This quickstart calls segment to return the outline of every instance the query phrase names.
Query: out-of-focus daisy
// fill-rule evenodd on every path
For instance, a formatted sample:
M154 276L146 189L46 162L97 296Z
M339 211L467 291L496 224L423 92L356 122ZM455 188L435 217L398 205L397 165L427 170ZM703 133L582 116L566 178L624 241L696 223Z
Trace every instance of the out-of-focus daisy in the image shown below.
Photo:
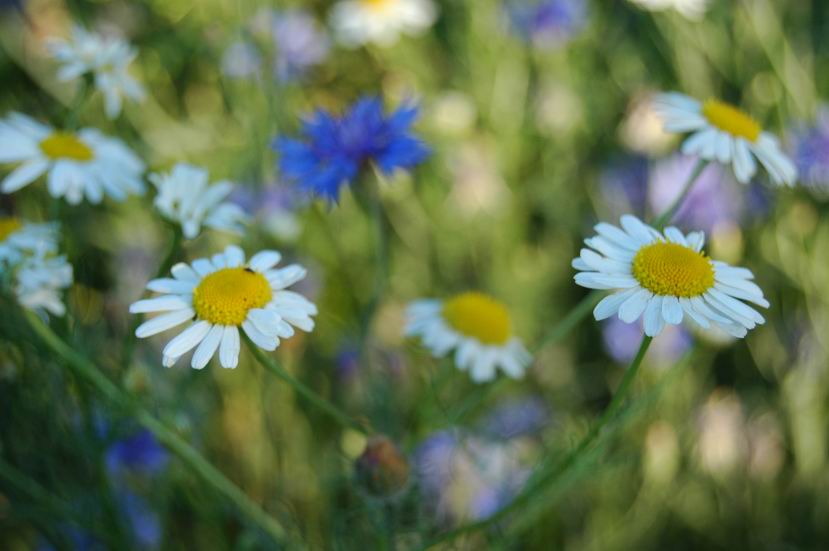
M341 186L353 183L360 171L369 163L374 163L384 174L390 174L396 170L411 168L425 159L429 153L429 148L411 133L411 126L418 114L418 108L414 105L405 105L387 117L384 113L381 99L374 97L365 97L352 106L344 115L338 117L320 110L303 124L304 140L278 138L273 145L280 155L280 168L284 177L299 184L300 189L334 201L338 199Z
M824 195L829 195L829 107L825 106L820 111L813 126L802 126L791 132L790 138L792 155L805 184L815 191L819 191Z
M4 193L12 193L33 182L42 175L46 173L49 193L55 198L65 197L70 204L78 204L84 197L92 203L99 203L105 194L117 200L124 200L129 193L140 194L144 192L144 185L141 177L145 168L144 163L119 140L107 137L95 129L85 129L75 132L56 130L20 113L13 113L0 121L0 163L12 163L20 165L4 179L0 187Z
M564 43L584 27L586 16L585 4L583 0L541 0L534 4L528 4L524 2L518 2L509 5L508 9L511 21L518 32L537 47L555 47Z
M680 133L692 132L691 136L683 143L682 152L688 155L697 155L703 159L732 165L737 181L746 183L756 174L755 156L766 169L775 184L793 186L797 178L797 169L790 159L782 152L777 138L762 129L758 122L749 115L733 106L715 99L710 99L702 103L681 93L667 93L656 96L654 107L664 121L666 131Z
M511 316L505 306L487 295L476 292L466 292L445 300L425 299L416 301L408 306L406 336L418 337L435 357L443 357L455 350L455 366L464 371L469 371L472 381L483 382L494 380L498 368L512 378L521 378L532 358L519 339L513 335Z
M58 72L58 78L63 81L71 81L88 74L93 75L95 87L104 95L105 111L110 119L117 117L121 110L123 97L140 103L145 97L144 87L128 73L128 67L138 53L127 42L119 38L87 31L80 27L74 26L70 39L53 38L49 40L48 47L53 56L62 64Z
M145 338L192 320L192 324L167 344L163 351L163 364L169 368L182 356L194 348L191 366L197 369L204 368L218 349L222 367L233 368L237 366L240 349L240 327L255 345L272 352L279 346L280 340L294 335L294 326L304 331L311 331L315 325L311 317L317 314L317 308L303 296L285 289L305 277L307 271L299 265L290 265L280 269L274 268L281 258L279 252L267 250L257 253L246 264L244 252L237 246L228 246L223 253L219 253L210 258L199 259L190 264L180 263L172 267L173 278L154 279L147 284L148 289L162 294L158 297L136 301L130 307L130 313L163 313L139 326L136 331L136 337Z
M0 215L0 263L14 264L20 261L24 255L31 254L39 251L45 253L55 253L57 249L57 225L52 223L35 224L27 222L15 217L8 217Z
M356 46L372 43L382 46L389 46L395 43L401 34L416 35L431 27L437 16L436 5L430 0L342 0L333 7L330 17L331 24L335 31L340 42L347 46Z
M166 218L181 225L185 238L192 239L199 235L202 225L219 230L241 233L247 218L242 209L236 204L223 201L233 192L233 185L226 180L210 184L208 170L185 163L177 163L169 173L152 173L148 179L156 186L158 193L154 202L156 207Z
M700 19L704 15L710 0L630 0L634 3L645 9L652 11L662 11L670 9L674 9L687 18L694 20Z
M649 336L657 336L666 324L677 325L686 317L704 328L714 325L736 337L744 337L748 330L766 321L758 312L741 301L748 301L763 307L769 306L760 288L752 281L753 275L748 269L734 267L710 259L702 252L704 233L695 231L685 235L674 227L666 228L663 234L629 214L621 217L621 228L602 222L595 227L598 235L584 241L590 249L584 248L571 265L580 272L575 275L576 283L586 288L618 290L598 303L594 311L596 320L603 320L617 313L623 322L632 323L644 315L644 332Z
M63 256L53 256L41 251L25 257L15 269L15 294L20 304L25 307L37 311L45 311L61 317L65 312L65 308L62 298L63 291L71 285L73 280L73 272L72 267Z

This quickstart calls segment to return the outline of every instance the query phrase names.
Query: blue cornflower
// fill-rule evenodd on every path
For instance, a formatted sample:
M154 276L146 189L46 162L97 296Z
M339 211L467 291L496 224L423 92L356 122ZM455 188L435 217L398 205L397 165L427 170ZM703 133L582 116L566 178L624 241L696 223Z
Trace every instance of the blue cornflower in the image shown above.
M411 126L418 114L418 106L411 104L405 105L388 116L384 114L382 102L378 97L364 97L352 106L346 113L339 117L324 111L318 111L303 124L304 139L278 138L273 145L280 155L280 168L285 178L298 183L300 189L334 201L338 200L340 189L343 185L352 185L362 169L369 163L373 163L386 175L398 169L410 169L428 157L430 150L423 142L411 133Z
M125 470L150 475L163 470L169 460L169 455L166 449L160 444L152 433L144 428L130 436L115 443L106 452L106 463L111 473L118 474Z

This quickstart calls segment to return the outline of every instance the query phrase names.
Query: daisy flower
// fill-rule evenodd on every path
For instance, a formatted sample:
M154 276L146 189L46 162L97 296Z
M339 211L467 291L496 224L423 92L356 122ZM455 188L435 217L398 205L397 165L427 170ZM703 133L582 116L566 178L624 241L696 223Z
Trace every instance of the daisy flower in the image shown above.
M418 300L408 306L406 335L411 337L418 336L435 357L443 357L455 349L455 363L460 370L469 371L473 382L493 381L499 368L511 378L521 378L531 360L531 356L519 339L513 336L511 318L505 306L489 296L476 292L466 292L443 301L430 299Z
M137 301L130 306L130 313L163 313L137 327L135 335L140 338L146 338L192 320L188 327L166 345L163 351L163 364L170 368L182 356L194 348L191 365L195 369L203 369L218 349L221 366L227 368L236 368L240 351L240 327L255 345L272 352L280 345L280 339L294 336L293 326L307 332L313 329L314 323L311 317L317 313L317 307L303 296L285 289L305 277L307 271L299 265L290 265L280 269L274 268L281 258L279 252L267 250L257 253L246 264L244 252L237 246L228 246L223 253L196 260L192 264L180 263L172 267L173 278L154 279L147 284L147 289L162 294L157 297Z
M10 265L19 262L26 255L37 252L52 253L57 252L57 225L52 223L35 224L27 222L15 217L0 216L0 262Z
M105 194L119 201L125 200L129 193L140 194L145 190L142 178L145 167L143 162L119 140L107 137L95 129L85 129L75 132L56 130L20 113L13 113L0 121L0 163L11 163L20 164L0 183L0 189L7 194L21 189L46 173L49 193L56 198L65 197L70 204L79 204L84 197L92 203L99 203Z
M618 290L602 300L595 308L594 316L599 321L617 314L623 322L632 323L644 315L644 332L651 337L659 334L667 324L678 326L686 316L704 329L714 325L735 337L742 338L751 329L765 321L762 315L742 301L748 301L765 308L769 306L760 288L754 283L751 271L709 259L702 251L704 232L692 232L686 235L673 227L666 228L663 234L631 215L621 216L621 228L602 222L595 227L598 235L585 240L587 246L571 264L580 272L575 275L576 283L586 288Z
M303 124L304 140L280 138L275 141L274 147L280 154L280 170L287 179L298 183L301 189L333 201L338 199L341 186L353 183L360 171L369 163L374 163L385 175L400 169L409 169L423 161L429 154L429 148L412 134L410 128L418 114L418 108L413 105L403 106L388 116L384 115L382 103L377 97L363 97L340 118L320 110Z
M32 255L25 257L15 270L15 293L20 304L25 307L37 311L44 310L54 315L61 316L65 314L65 307L61 297L63 290L71 286L73 279L73 272L72 267L66 260L65 256L53 256L43 251L39 251Z
M389 46L395 43L401 34L416 35L431 27L437 16L436 5L430 0L342 0L335 5L330 16L330 20L340 42L351 47L372 43L382 46Z
M215 229L238 233L242 232L244 223L247 218L242 209L236 204L223 201L233 192L233 185L227 181L222 181L209 185L209 175L205 169L184 163L178 163L170 172L165 174L155 173L150 175L149 180L156 186L158 193L153 203L165 217L176 223L181 224L184 236L189 239L193 239L200 233L202 225Z
M682 152L687 155L697 155L703 159L732 165L737 181L747 183L756 174L755 156L766 169L775 184L793 186L798 174L795 166L782 151L777 138L767 132L749 115L733 106L715 99L710 99L702 103L681 93L667 93L656 96L654 107L663 120L666 131L679 133L692 132L691 136L683 143Z
M630 0L634 3L641 7L650 11L662 11L670 9L674 9L687 18L693 20L701 19L708 7L709 0Z
M88 74L93 75L95 87L103 94L107 118L114 119L121 112L123 97L140 103L145 96L145 89L128 72L128 67L138 54L127 42L116 37L108 37L87 31L75 25L70 39L50 38L47 45L51 53L61 64L57 78L62 81L71 81Z

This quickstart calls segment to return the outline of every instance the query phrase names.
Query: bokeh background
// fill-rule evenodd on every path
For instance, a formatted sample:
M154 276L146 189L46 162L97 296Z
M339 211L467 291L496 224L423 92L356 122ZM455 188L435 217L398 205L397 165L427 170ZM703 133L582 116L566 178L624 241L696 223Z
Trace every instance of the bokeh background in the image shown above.
M392 439L404 457L392 460L406 487L390 499L378 497L355 473L355 463L366 448L365 436L335 424L244 355L237 370L162 368L163 335L126 350L129 303L138 299L165 253L170 233L144 199L48 210L42 185L1 199L3 207L39 220L58 216L75 277L62 330L73 346L191 442L310 549L419 549L445 530L486 517L506 506L541 459L566 455L605 406L639 343L641 329L620 322L584 320L564 339L541 347L525 379L479 385L402 336L406 303L478 288L508 304L518 334L532 350L587 292L573 284L570 263L594 224L630 212L646 218L670 204L696 161L676 154L680 138L664 134L648 103L655 91L678 90L701 99L719 97L742 106L781 138L802 171L797 189L772 189L763 175L748 187L735 183L727 170L711 165L677 217L680 228L706 230L711 256L751 268L772 304L765 324L737 343L679 328L657 337L633 391L638 400L582 468L494 525L438 545L446 549L826 549L829 544L828 394L829 282L829 126L821 99L829 97L829 4L821 0L711 0L706 11L691 17L668 2L558 0L551 16L535 16L533 1L445 0L433 28L385 47L343 48L328 29L329 1L0 1L0 114L15 110L58 123L75 91L57 79L43 40L68 33L72 23L119 32L140 50L132 69L149 91L145 103L126 105L124 117L108 122L95 98L80 119L128 142L157 171L186 159L244 187L234 199L256 217L241 243L245 249L276 248L310 269L301 291L320 305L316 331L285 342L275 355L296 377ZM274 546L125 414L109 406L37 345L6 300L0 320L0 546L4 549L260 549ZM382 186L382 203L390 225L389 281L368 331L361 326L361 313L374 294L376 262L372 225L349 192L334 206L299 195L278 174L272 138L297 134L302 118L320 107L338 112L365 93L382 96L389 110L411 99L422 105L416 130L434 150L428 162ZM186 245L182 258L196 259L238 239L211 232Z

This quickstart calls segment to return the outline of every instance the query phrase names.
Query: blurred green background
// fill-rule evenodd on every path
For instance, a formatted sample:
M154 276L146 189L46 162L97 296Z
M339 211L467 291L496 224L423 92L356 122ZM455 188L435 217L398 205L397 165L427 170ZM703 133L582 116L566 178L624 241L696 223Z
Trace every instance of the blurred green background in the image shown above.
M296 377L392 439L410 462L410 483L391 503L367 494L355 478L353 464L367 444L362 434L341 429L244 355L237 370L161 368L162 336L138 343L134 362L123 364L128 304L138 299L164 253L169 235L146 199L60 209L65 249L76 271L63 331L73 345L183 435L310 549L418 549L444 530L486 516L478 500L509 503L503 480L519 479L543 459L565 455L601 411L624 371L625 344L639 339L587 318L565 340L542 347L524 380L475 385L462 373L401 336L407 302L479 288L509 305L518 336L531 348L587 294L573 283L570 262L598 220L614 221L626 210L652 217L653 202L635 198L656 180L656 167L676 151L680 139L663 134L647 103L655 91L678 90L701 99L714 95L740 105L783 139L814 120L829 89L829 3L819 0L714 0L701 20L690 20L673 10L651 12L627 1L584 1L585 19L553 46L529 42L510 24L505 3L493 0L441 1L439 19L429 31L387 47L344 49L332 43L326 58L299 78L282 80L269 67L278 49L256 24L265 9L301 8L316 17L324 34L331 2L153 1L137 2L34 0L0 7L0 113L15 111L59 123L74 90L58 81L42 40L67 33L72 21L96 28L118 28L141 52L132 67L149 94L114 123L103 118L98 98L87 105L80 120L128 142L157 171L183 160L209 167L212 179L229 178L256 194L291 194L275 169L274 136L296 134L302 118L320 107L339 112L365 93L381 95L389 109L412 97L422 105L417 131L434 150L427 163L383 186L382 202L391 227L390 280L367 336L368 356L359 360L361 311L372 295L376 260L370 223L349 192L336 207L292 198L278 209L261 208L241 244L248 251L273 247L310 268L303 292L320 305L316 331L285 342L275 355ZM711 256L752 269L771 304L766 323L737 343L686 332L659 336L633 391L638 400L615 432L603 439L588 464L496 525L436 546L447 549L826 549L829 542L829 470L827 466L829 227L826 204L816 189L772 190L760 176L756 185L728 188L739 217L707 227ZM4 549L72 548L255 549L274 546L172 457L162 469L113 477L108 466L113 447L138 429L127 412L114 410L49 356L22 326L15 305L5 300L0 317L0 546ZM440 496L430 495L418 460L436 436L452 435L451 472ZM231 77L223 67L229 47L240 40L257 47L264 61L258 74ZM38 220L52 217L41 185L1 199L3 208ZM195 259L236 240L211 233L187 244L182 258ZM495 413L535 424L513 436L491 430ZM161 535L147 543L133 533L142 513ZM139 515L122 498L124 486L143 501ZM697 210L714 209L723 195L701 196Z

